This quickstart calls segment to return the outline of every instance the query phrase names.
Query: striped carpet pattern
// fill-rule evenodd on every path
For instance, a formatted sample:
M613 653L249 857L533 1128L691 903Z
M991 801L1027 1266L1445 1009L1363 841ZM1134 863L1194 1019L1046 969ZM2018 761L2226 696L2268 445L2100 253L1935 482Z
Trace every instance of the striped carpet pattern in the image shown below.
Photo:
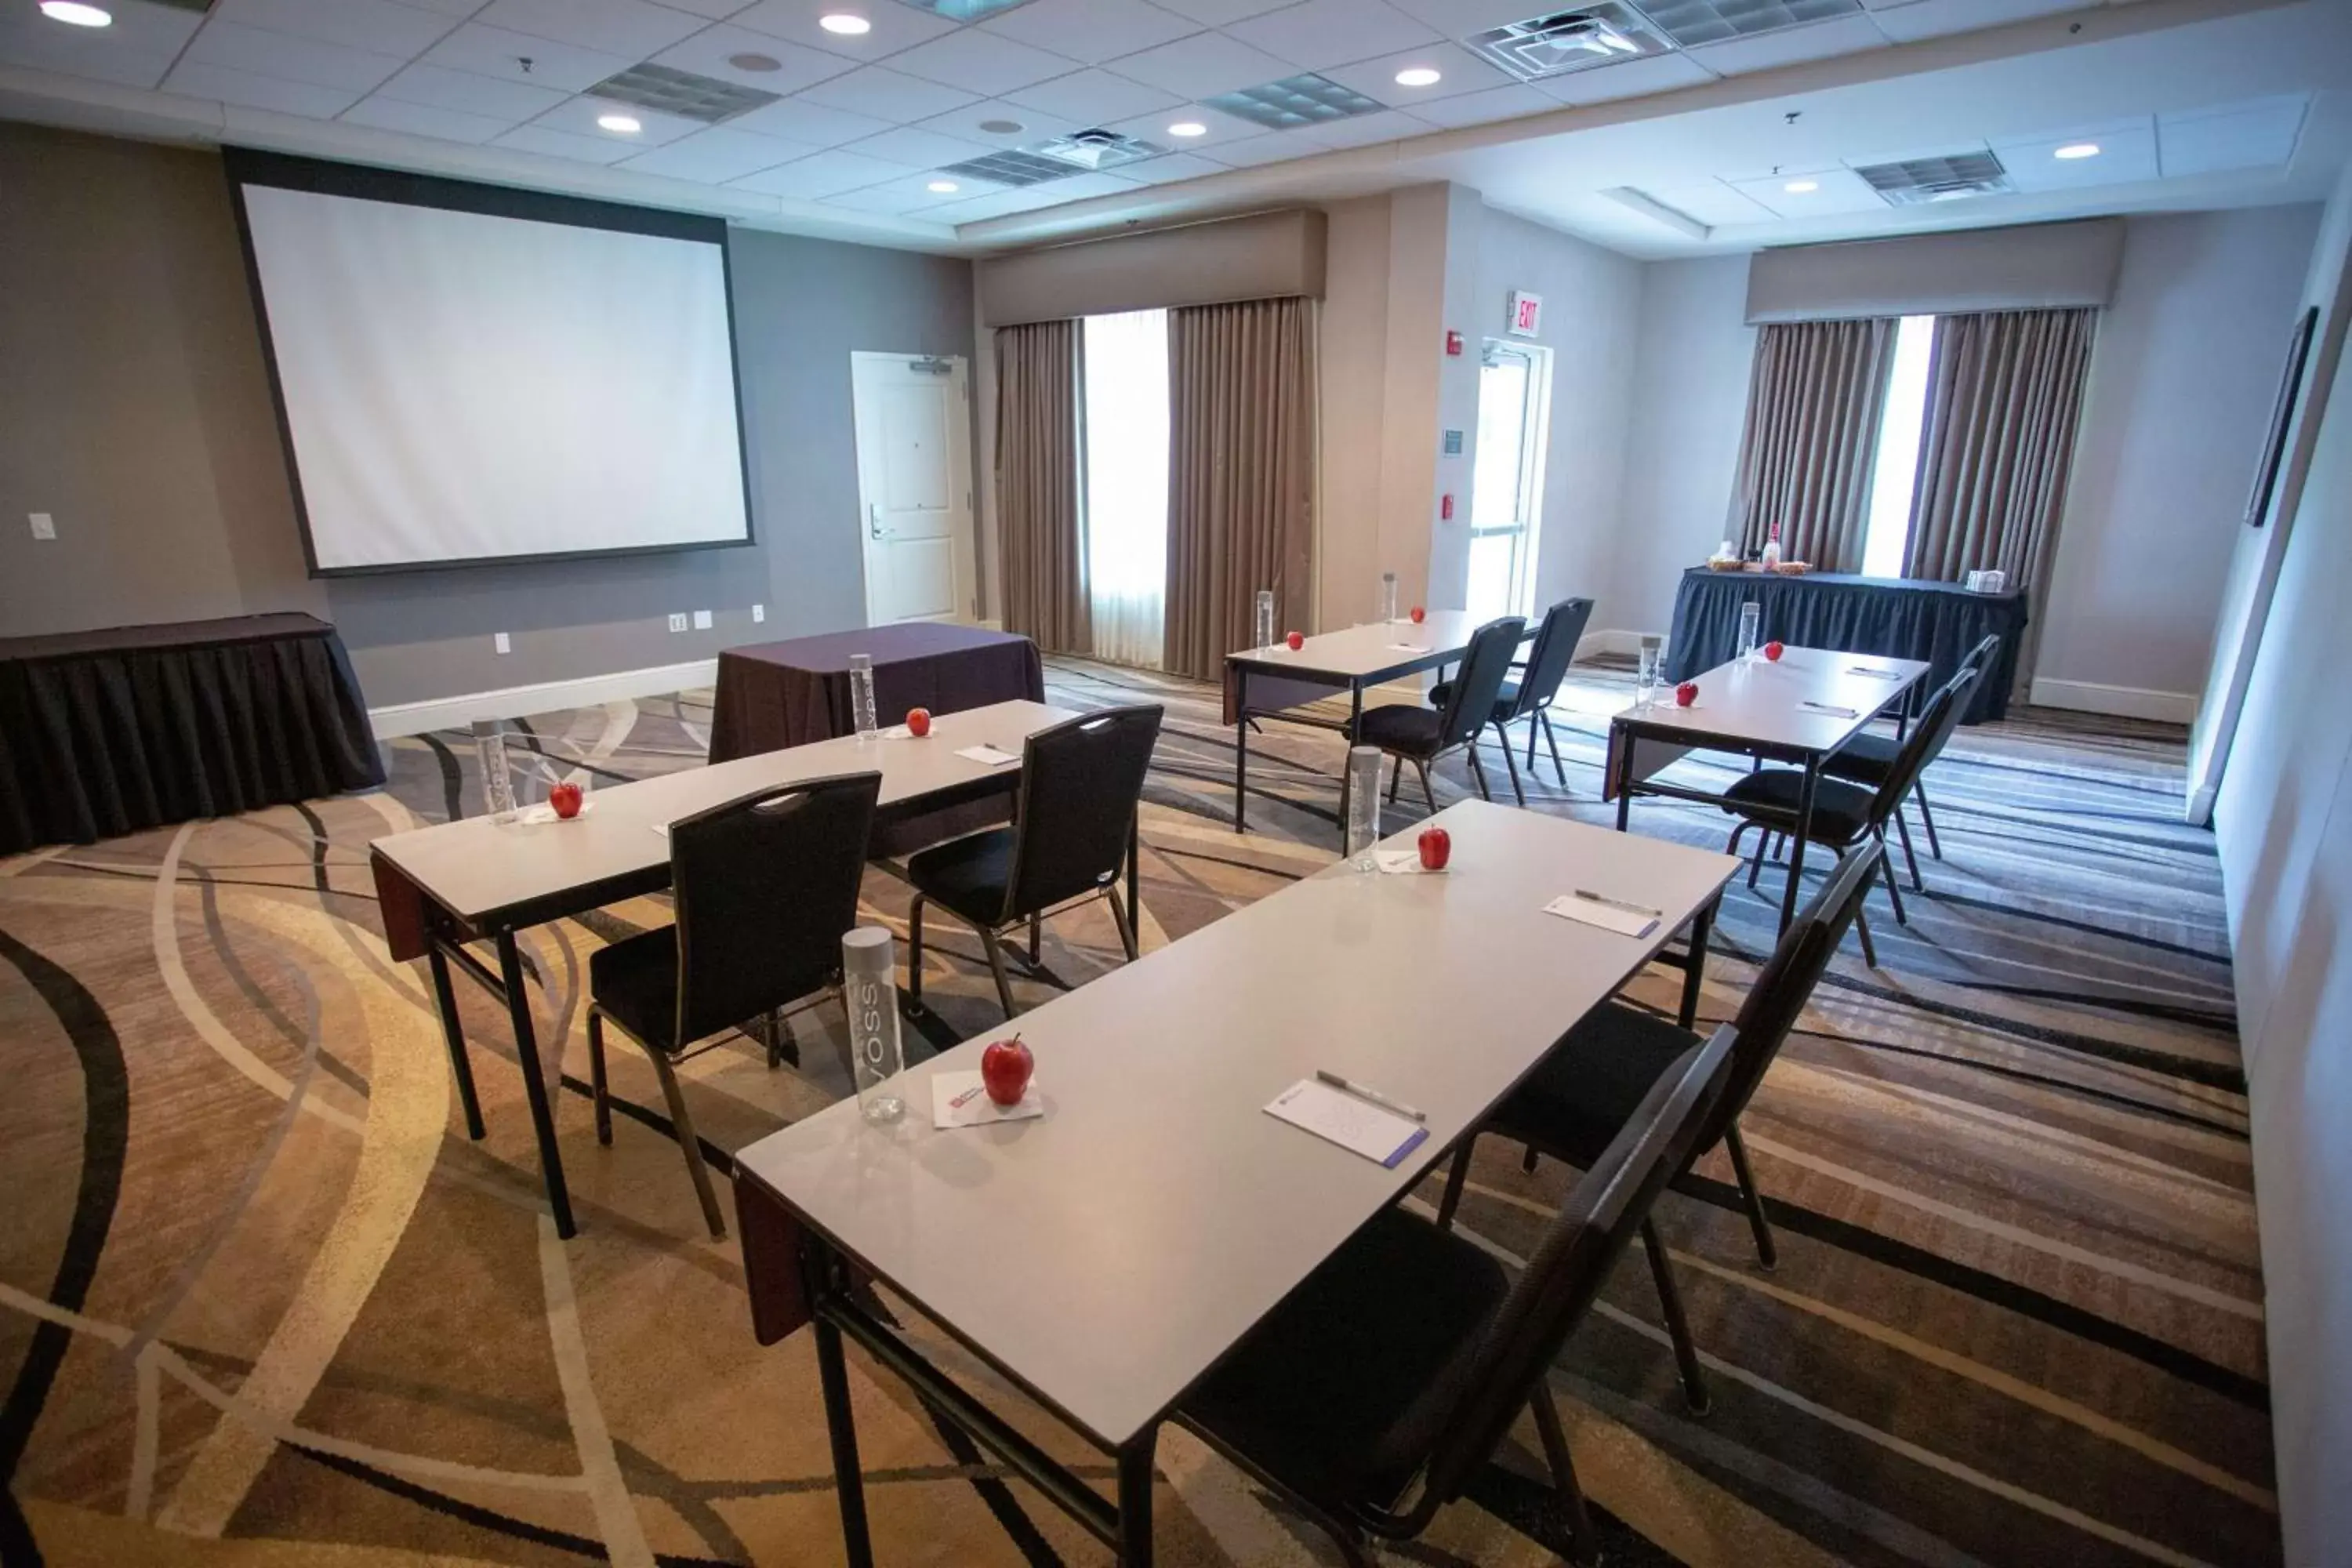
M490 1135L465 1138L423 975L385 957L364 855L372 837L479 809L471 747L454 732L390 742L386 790L0 861L0 1563L26 1564L824 1563L841 1558L830 1468L807 1335L764 1352L752 1343L734 1244L707 1238L650 1069L615 1050L616 1141L600 1148L588 1110L582 993L589 952L667 917L650 898L533 932L524 945L582 1235L561 1244L543 1208L512 1041L491 999L460 987ZM1612 1563L2260 1564L2279 1561L2249 1146L2217 866L2209 835L2179 825L2184 744L2179 730L2019 708L2006 722L1963 731L1927 780L1941 845L1902 927L1874 892L1875 971L1850 940L1744 1121L1780 1246L1777 1270L1760 1269L1719 1153L1660 1207L1713 1394L1704 1415L1684 1404L1646 1268L1623 1268L1551 1375ZM1211 688L1102 665L1054 660L1048 699L1077 708L1156 700L1168 713L1143 811L1146 949L1176 940L1332 859L1341 746L1328 732L1274 723L1251 741L1249 834L1232 832L1234 742ZM891 1564L1099 1563L1102 1548L855 1353L853 1379L879 1561ZM1336 1562L1321 1535L1178 1431L1160 1444L1160 1557L1184 1567ZM559 776L604 784L698 765L708 742L708 691L525 717L527 793ZM839 1020L821 1009L802 1026L802 1065L772 1072L751 1041L734 1037L681 1069L696 1121L716 1158L845 1093ZM1395 1563L1519 1565L1552 1562L1562 1542L1528 1426L1423 1541L1383 1554ZM1608 715L1631 696L1623 669L1580 666L1563 699L1559 763L1518 755L1530 808L1606 824L1598 795ZM1483 1142L1460 1224L1507 1262L1529 1252L1573 1173ZM919 1052L993 1026L998 1015L976 941L950 928L927 959ZM1782 868L1727 896L1702 1013L1728 1017L1772 940ZM1097 905L1056 922L1015 994L1031 1006L1116 964L1117 938ZM1109 1469L901 1303L907 1330L1083 1475ZM1729 824L1711 807L1639 801L1634 832L1719 847ZM866 914L904 930L904 885L873 870ZM1634 982L1634 1005L1670 1008L1680 976L1658 970ZM1441 805L1471 787L1459 757L1437 770ZM1691 757L1674 776L1721 784L1726 768ZM1409 780L1391 827L1425 810Z

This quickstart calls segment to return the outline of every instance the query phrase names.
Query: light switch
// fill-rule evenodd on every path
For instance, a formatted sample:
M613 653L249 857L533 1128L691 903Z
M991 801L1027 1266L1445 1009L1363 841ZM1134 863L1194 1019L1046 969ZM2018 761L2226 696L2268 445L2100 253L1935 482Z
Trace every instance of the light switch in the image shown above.
M751 608L751 618L756 624L762 623L764 619L764 605L761 604L754 604Z
M685 632L688 628L688 617L683 612L668 616L668 630L673 633Z
M709 610L698 610L693 613L693 629L703 630L712 629L713 625L713 613Z
M494 649L498 655L509 655L511 650L509 635L502 631L494 634Z
M32 536L37 540L55 540L57 536L53 515L44 512L28 513Z

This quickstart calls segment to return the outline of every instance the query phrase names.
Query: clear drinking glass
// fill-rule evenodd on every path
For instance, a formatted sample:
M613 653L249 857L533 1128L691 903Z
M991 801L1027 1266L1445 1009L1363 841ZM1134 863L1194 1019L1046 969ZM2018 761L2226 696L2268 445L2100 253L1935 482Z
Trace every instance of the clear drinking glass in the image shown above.
M1749 660L1758 647L1760 623L1760 605L1754 601L1747 601L1741 606L1738 647L1738 658L1743 662Z
M1376 868L1372 847L1381 837L1379 775L1382 752L1374 746L1351 746L1347 758L1349 795L1345 855L1355 870L1369 872Z
M1398 618L1397 605L1398 601L1397 578L1394 573L1382 573L1376 609L1378 621L1383 624L1393 622Z
M871 740L878 734L874 677L870 655L850 654L848 661L856 732L861 740Z
M494 822L510 821L516 814L516 800L501 721L495 720L476 720L471 727L483 782L485 809Z
M1638 704L1645 709L1654 703L1658 687L1663 679L1665 649L1665 637L1656 634L1643 634L1639 638L1639 660L1637 675Z
M895 982L895 940L887 928L868 925L856 927L843 936L844 989L856 1090L861 1114L867 1121L879 1124L895 1123L905 1114L905 1101L898 1077L904 1065Z
M1271 647L1275 641L1276 610L1275 593L1269 589L1262 589L1255 595L1255 647L1262 649Z

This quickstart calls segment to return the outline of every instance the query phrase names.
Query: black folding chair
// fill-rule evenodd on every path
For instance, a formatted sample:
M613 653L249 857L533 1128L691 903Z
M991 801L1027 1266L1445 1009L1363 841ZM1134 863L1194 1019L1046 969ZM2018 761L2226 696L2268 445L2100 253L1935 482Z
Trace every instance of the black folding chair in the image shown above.
M1874 789L1883 784L1900 752L1902 742L1894 735L1865 731L1822 763L1823 774ZM1911 796L1920 814L1933 858L1942 859L1940 845L1924 784L1924 772L1941 754L1940 745L1921 763L1921 774L1912 782ZM1984 679L2000 643L1999 635L1988 635L1965 657L1957 673L1974 670ZM1916 890L1925 890L1905 816L1898 807L1893 817Z
M870 771L760 791L673 822L668 830L675 923L609 944L591 954L587 1026L597 1140L613 1142L603 1029L607 1021L645 1049L663 1087L670 1116L711 1234L726 1233L675 1068L696 1042L758 1018L778 1031L786 1005L838 986L841 938L854 924L881 774Z
M1670 1178L1684 1167L1727 1081L1736 1032L1728 1026L1661 1073L1624 1126L1574 1188L1516 1282L1486 1249L1397 1208L1383 1212L1318 1268L1178 1407L1177 1418L1329 1532L1350 1564L1368 1564L1364 1538L1412 1539L1483 1470L1521 1410L1531 1410L1580 1563L1592 1562L1596 1544L1546 1374Z
M1418 771L1430 810L1436 810L1428 765L1451 750L1465 747L1470 768L1483 799L1493 799L1475 741L1491 718L1526 626L1523 617L1504 617L1480 626L1470 637L1456 680L1448 683L1448 698L1442 707L1423 708L1400 702L1366 710L1348 732L1350 743L1375 746L1395 761L1387 799L1395 801L1404 763L1411 760ZM1515 795L1525 804L1507 743L1502 748Z
M909 1000L921 1000L923 913L927 901L937 902L975 928L989 962L1001 1004L1009 1019L1015 1010L1003 953L1001 933L1024 920L1028 924L1028 960L1033 970L1039 963L1043 918L1098 898L1106 899L1128 959L1139 955L1133 921L1117 893L1163 710L1158 704L1104 710L1032 734L1026 742L1015 822L920 850L907 862L907 875L916 890L909 910Z
M1491 1133L1526 1144L1529 1170L1542 1154L1590 1170L1622 1133L1659 1079L1703 1038L1673 1021L1614 1001L1581 1019L1525 1084L1456 1149L1439 1209L1440 1226L1449 1226L1461 1200L1476 1136ZM1733 1021L1738 1037L1727 1091L1706 1118L1685 1167L1722 1142L1729 1156L1763 1268L1776 1267L1777 1250L1737 1120L1780 1050L1865 897L1885 850L1874 839L1851 851L1783 933ZM1703 1412L1708 1405L1702 1374L1664 1246L1644 1220L1645 1250L1690 1406Z
M1547 712L1556 699L1593 610L1593 600L1571 597L1556 603L1546 611L1525 662L1513 665L1517 679L1507 679L1496 697L1490 718L1507 758L1510 743L1506 726L1523 718L1528 722L1526 763L1531 777L1534 773L1538 724L1552 758L1559 784L1565 789L1565 772ZM1433 687L1426 696L1433 708L1443 709L1450 702L1454 682L1444 680Z

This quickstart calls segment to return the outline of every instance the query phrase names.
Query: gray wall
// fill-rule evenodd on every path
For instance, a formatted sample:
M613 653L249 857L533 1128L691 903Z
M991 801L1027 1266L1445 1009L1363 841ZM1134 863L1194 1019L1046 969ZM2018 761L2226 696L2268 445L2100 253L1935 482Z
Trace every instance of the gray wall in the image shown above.
M380 706L684 662L736 644L862 625L864 609L849 354L857 350L971 355L972 280L968 262L743 230L730 240L756 542L751 547L618 559L525 563L314 582L305 579L288 484L220 164L214 154L0 125L0 628L30 632L300 607L329 616L341 628L371 703ZM712 631L668 633L668 614L712 609ZM55 512L59 541L33 542L24 513ZM511 655L492 651L497 631L511 634Z

